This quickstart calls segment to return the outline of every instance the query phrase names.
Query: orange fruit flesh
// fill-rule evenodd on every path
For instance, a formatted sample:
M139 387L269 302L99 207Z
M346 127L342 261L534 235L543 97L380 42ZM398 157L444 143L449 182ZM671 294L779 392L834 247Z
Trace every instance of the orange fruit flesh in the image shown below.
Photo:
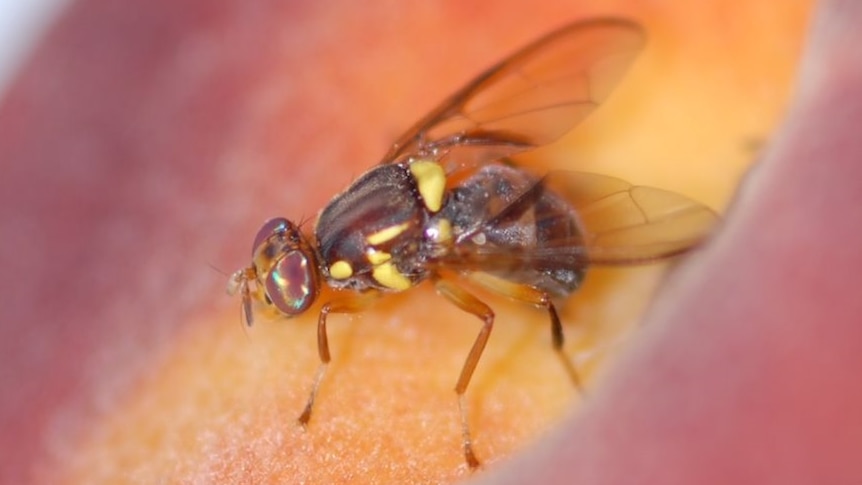
M165 316L177 326L154 348L139 349L144 366L110 366L102 370L105 383L128 377L124 391L99 412L69 412L83 421L54 433L49 441L65 445L36 464L38 478L82 484L130 477L139 482L172 481L338 483L421 483L454 481L471 476L463 461L454 384L481 322L439 299L427 286L385 299L360 316L331 316L329 334L333 356L308 428L296 424L318 365L315 310L292 320L259 321L244 335L239 322L238 302L225 298L206 269L193 310ZM592 15L591 7L557 2L525 16L494 1L482 8L462 6L388 6L383 12L315 7L286 9L253 19L277 36L259 59L244 51L222 53L262 78L241 79L223 89L246 91L235 109L243 116L230 141L218 140L224 179L206 211L228 214L214 237L218 261L242 266L256 227L267 216L307 217L374 162L397 132L490 63L562 22ZM779 15L762 5L716 1L694 7L662 2L647 8L634 1L620 1L613 12L642 21L650 37L649 47L605 106L563 140L534 154L529 163L598 172L683 193L721 211L727 206L736 184L785 111L810 2L790 2ZM550 328L543 312L480 292L497 314L494 330L466 396L476 452L488 467L526 447L576 409L579 399L550 348ZM601 385L601 371L626 345L665 267L591 270L585 287L561 309L568 339L566 350L590 386ZM250 34L234 15L221 26L191 24L188 30L237 38ZM74 32L85 13L100 14L98 5L81 3L61 28ZM101 396L99 375L84 392ZM390 19L370 30L362 17ZM218 103L218 90L206 92L206 103ZM164 281L163 299L172 298L171 282ZM169 88L157 102L171 103ZM182 198L176 202L177 212L185 211ZM164 126L168 120L144 121ZM169 214L167 224L181 223Z

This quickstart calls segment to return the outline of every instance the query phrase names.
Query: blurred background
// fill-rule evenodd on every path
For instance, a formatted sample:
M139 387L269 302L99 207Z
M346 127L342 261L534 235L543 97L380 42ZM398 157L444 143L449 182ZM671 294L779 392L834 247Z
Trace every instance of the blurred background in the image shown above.
M14 76L19 66L38 42L44 32L70 2L66 0L34 0L25 2L12 0L1 0L0 5L0 93L4 92L7 85Z
M534 155L543 166L595 171L683 193L721 212L787 110L812 4L810 0L741 3L734 0L713 0L684 4L671 0L549 1L528 11L517 1L379 3L206 0L116 2L107 0L5 2L0 5L0 263L0 359L0 482L9 483L164 478L250 480L312 470L342 481L356 469L332 467L331 459L354 464L384 481L440 481L461 476L451 386L476 331L456 309L443 309L430 291L398 297L349 325L334 325L330 335L341 359L316 433L307 435L271 423L292 423L316 365L314 316L257 328L248 340L239 328L238 302L224 296L225 273L247 263L250 242L262 221L276 215L309 220L336 193L375 162L401 131L489 64L552 29L579 18L616 14L638 20L649 34L649 46L605 106L557 144ZM531 309L494 301L500 319L475 383L477 445L484 458L507 456L564 415L573 396L548 347L546 322ZM660 277L660 271L606 272L564 311L574 354L592 337L577 322L634 324Z

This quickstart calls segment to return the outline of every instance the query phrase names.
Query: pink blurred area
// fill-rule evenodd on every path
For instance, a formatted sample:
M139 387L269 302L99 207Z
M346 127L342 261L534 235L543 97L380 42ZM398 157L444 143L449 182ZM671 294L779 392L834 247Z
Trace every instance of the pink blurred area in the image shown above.
M235 302L221 297L226 278L208 266L229 270L245 262L251 235L274 208L310 218L349 178L375 162L395 135L485 62L566 21L607 11L594 7L578 9L563 1L526 9L509 2L400 4L394 1L363 10L309 2L198 0L117 3L104 0L82 0L73 5L33 54L0 103L0 265L5 275L0 284L0 386L0 483L25 483L75 442L56 439L87 431L88 421L122 398L187 322L206 322L199 316L236 310ZM862 9L852 0L822 1L820 22L791 116L733 208L725 228L707 257L675 276L652 315L659 322L582 419L527 459L509 479L537 477L563 484L577 475L561 475L559 464L579 456L578 483L688 482L707 473L718 483L763 483L771 464L782 483L810 483L817 473L839 478L862 445L862 394L854 372L862 363L861 309L855 293L862 223L858 128L862 104L857 93L862 70L855 48ZM478 40L454 54L444 41L448 35ZM673 428L679 409L691 412L698 427ZM419 83L423 63L449 66ZM615 2L622 11L650 10L633 2ZM722 429L714 441L700 426ZM751 459L738 469L733 451ZM404 43L382 52L381 44Z
M224 278L207 266L231 263L220 260L226 239L234 240L243 221L242 163L230 154L245 128L249 129L250 93L277 63L281 46L272 41L280 27L275 20L292 16L298 8L228 1L112 2L95 0L77 2L50 32L25 65L0 105L0 235L0 265L7 276L0 284L0 347L3 393L0 402L0 483L25 483L30 472L50 454L68 452L51 437L83 431L82 416L93 416L134 385L122 378L145 368L161 344L180 328L190 312L205 310L215 295L222 295Z
M293 215L309 217L348 179L376 161L397 132L477 69L475 58L487 63L486 50L503 53L576 14L563 1L524 16L495 2L465 7L443 3L404 7L394 2L360 10L309 2L241 2L237 1L123 2L84 0L74 3L32 53L0 103L0 235L0 266L8 276L0 281L0 354L3 358L0 406L0 483L23 483L32 471L70 453L76 436L87 430L87 419L102 414L131 390L190 316L235 309L234 302L222 297L225 278L209 265L228 271L245 262L248 240L262 220L289 206ZM397 80L428 60L452 62L454 73L440 70L421 92L399 91ZM478 41L456 57L436 39L454 30ZM398 35L405 45L416 44L421 49L379 50L381 39ZM496 46L489 31L509 31L513 38ZM427 99L405 109L404 99Z

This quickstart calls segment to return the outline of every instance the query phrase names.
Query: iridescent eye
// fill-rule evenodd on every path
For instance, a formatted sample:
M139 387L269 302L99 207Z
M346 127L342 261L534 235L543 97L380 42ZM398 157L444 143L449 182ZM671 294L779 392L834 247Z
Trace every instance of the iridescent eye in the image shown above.
M315 299L316 287L313 274L314 268L310 267L308 258L298 249L287 253L274 265L265 278L265 286L266 292L275 307L287 315L296 315L305 311Z
M272 235L285 232L290 225L290 222L284 218L279 217L268 220L261 228L258 232L254 240L252 247L252 257L259 246Z

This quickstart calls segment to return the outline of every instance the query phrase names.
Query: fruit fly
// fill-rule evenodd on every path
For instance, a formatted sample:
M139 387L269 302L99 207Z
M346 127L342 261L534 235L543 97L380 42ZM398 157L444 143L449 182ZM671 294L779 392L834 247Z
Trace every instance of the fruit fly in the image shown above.
M557 171L539 177L516 165L510 157L554 141L595 110L644 46L644 33L638 25L625 19L603 18L571 24L540 38L487 70L426 115L396 141L380 163L366 172L323 208L311 233L304 233L298 224L281 217L266 221L253 240L251 264L231 275L228 292L241 294L243 315L248 325L253 323L253 300L288 318L306 312L315 302L324 284L340 292L320 308L317 333L320 364L299 422L304 426L309 422L319 386L331 359L326 327L329 314L360 312L382 294L406 291L428 280L443 298L482 322L456 383L465 460L472 469L480 464L474 453L464 396L494 326L494 312L464 286L479 286L547 311L554 348L576 385L580 386L574 367L563 353L563 329L553 301L577 291L590 264L632 264L650 262L681 254L698 244L708 233L717 217L709 208L682 196L597 174Z

